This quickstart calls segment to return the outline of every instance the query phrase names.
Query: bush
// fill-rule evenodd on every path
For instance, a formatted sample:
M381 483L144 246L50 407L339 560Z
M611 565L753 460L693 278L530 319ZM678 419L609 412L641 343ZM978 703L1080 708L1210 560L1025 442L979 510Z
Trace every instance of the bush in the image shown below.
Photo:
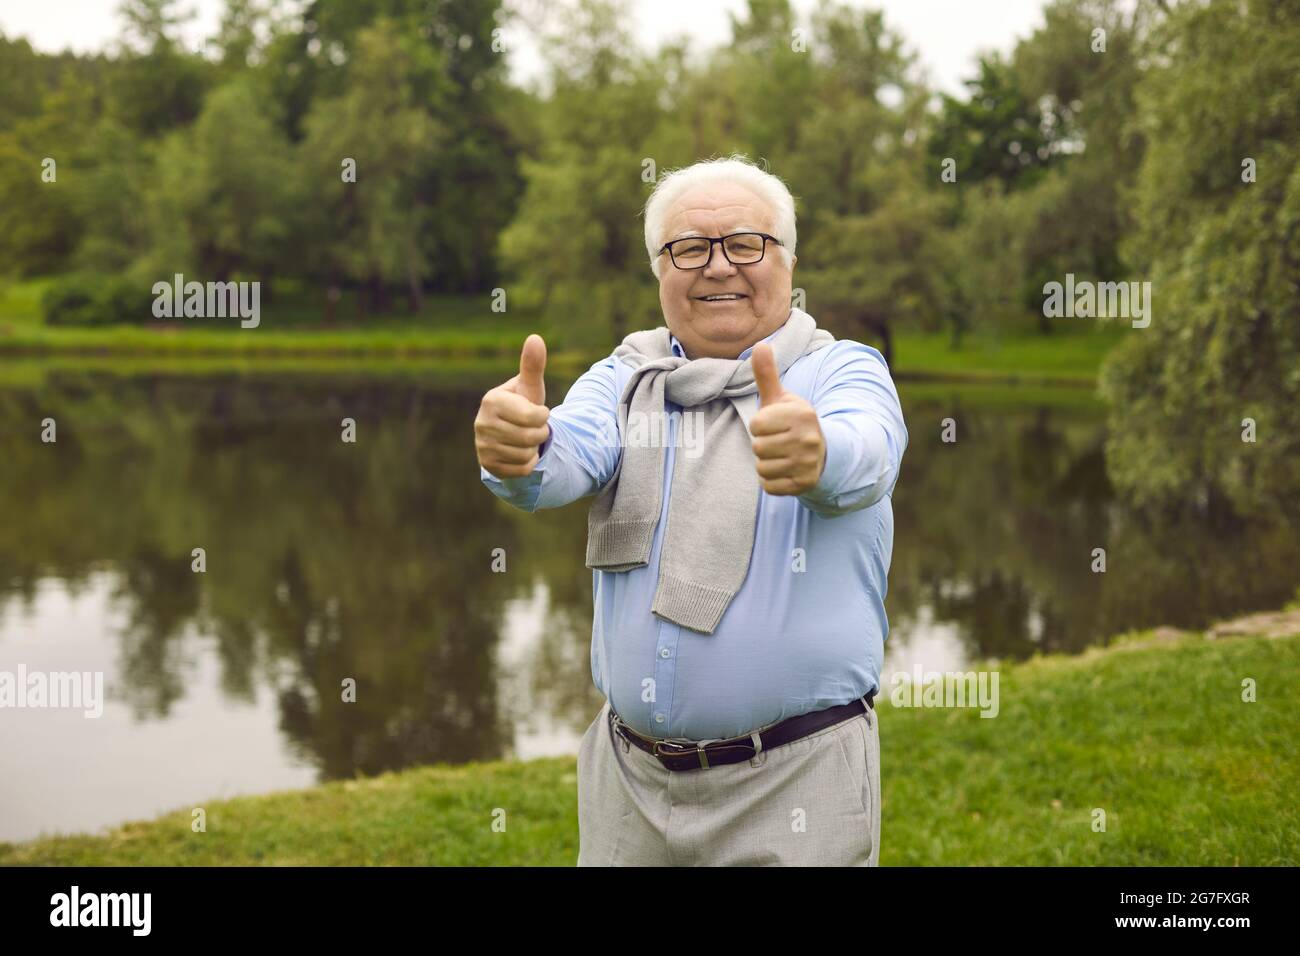
M122 323L142 323L152 320L152 291L122 276L70 276L57 282L48 289L41 302L45 324L55 326L101 326Z
M46 325L81 325L94 324L94 288L88 281L79 279L66 279L56 283L47 290L41 300L42 312Z

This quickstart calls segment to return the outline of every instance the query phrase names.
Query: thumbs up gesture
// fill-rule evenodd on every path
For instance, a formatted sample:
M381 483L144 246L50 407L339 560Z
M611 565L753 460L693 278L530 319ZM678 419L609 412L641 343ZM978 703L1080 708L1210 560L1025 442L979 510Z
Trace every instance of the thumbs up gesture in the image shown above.
M549 410L545 404L545 387L543 378L546 360L546 347L541 335L531 334L526 338L521 352L519 373L484 395L474 423L476 452L480 465L498 478L521 477L531 474L539 459L538 448L549 436Z
M751 419L750 431L763 491L773 495L801 495L816 486L825 464L826 445L816 410L807 400L782 389L773 351L768 343L759 343L753 350L751 360L760 399L760 408Z

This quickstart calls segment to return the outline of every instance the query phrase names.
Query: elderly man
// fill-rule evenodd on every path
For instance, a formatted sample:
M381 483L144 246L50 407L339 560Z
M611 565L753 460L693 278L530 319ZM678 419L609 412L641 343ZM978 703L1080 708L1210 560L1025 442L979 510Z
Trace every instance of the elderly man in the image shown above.
M580 377L553 411L545 405L543 340L531 334L524 343L518 375L484 395L474 426L482 479L495 495L526 511L563 505L592 494L586 564L593 572L592 674L607 701L584 735L578 755L579 865L874 865L878 862L880 810L878 726L873 707L888 627L883 603L892 548L892 493L908 438L897 395L881 353L855 341L837 340L791 302L796 232L793 198L781 181L740 157L697 163L662 178L646 205L645 237L666 326L634 333ZM659 415L667 427L646 427Z

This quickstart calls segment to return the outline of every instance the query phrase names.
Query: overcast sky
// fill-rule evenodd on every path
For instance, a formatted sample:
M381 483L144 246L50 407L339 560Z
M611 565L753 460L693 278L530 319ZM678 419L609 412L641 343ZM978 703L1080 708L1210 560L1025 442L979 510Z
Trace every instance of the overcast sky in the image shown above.
M849 0L855 6L884 8L887 23L908 40L934 85L951 93L962 93L961 80L971 74L974 55L982 49L1010 50L1016 38L1027 35L1042 22L1043 0ZM8 37L25 36L37 49L54 52L68 47L80 52L102 49L119 33L118 0L0 0L0 28ZM668 37L687 34L698 48L715 44L728 38L728 13L744 11L745 0L632 0L637 21L632 34L650 49ZM537 74L540 64L535 46L526 33L516 32L504 36L511 52L511 71L517 81L526 82ZM190 0L188 6L199 14L185 34L191 44L214 32L225 0ZM794 0L794 7L804 15L816 5L815 0Z

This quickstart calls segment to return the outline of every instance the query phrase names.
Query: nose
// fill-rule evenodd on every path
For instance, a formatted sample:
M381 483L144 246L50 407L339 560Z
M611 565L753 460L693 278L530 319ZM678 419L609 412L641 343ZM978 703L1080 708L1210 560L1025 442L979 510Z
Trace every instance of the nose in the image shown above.
M710 246L710 257L703 270L704 275L710 278L725 278L736 274L738 268L728 260L723 250L721 242L712 242Z

